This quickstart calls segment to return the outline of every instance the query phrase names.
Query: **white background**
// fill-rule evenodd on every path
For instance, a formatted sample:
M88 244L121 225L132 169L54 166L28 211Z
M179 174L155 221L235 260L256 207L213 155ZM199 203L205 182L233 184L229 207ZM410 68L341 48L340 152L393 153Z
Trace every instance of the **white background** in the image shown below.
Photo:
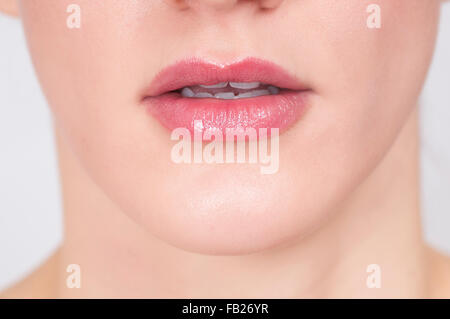
M14 19L0 15L0 290L31 271L35 267L57 247L62 238L61 225L62 221L56 157L53 142L51 118L33 71L29 58L20 24ZM423 214L425 237L432 245L450 253L450 4L446 3L444 7L438 46L435 57L422 99L422 174Z

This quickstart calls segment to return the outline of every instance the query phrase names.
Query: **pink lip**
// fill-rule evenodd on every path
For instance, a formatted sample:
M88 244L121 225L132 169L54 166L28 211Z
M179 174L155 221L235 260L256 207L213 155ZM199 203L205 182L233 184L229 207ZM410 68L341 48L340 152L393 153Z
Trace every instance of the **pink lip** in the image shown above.
M258 59L249 58L238 62L224 65L213 64L197 59L185 60L168 67L158 74L153 81L149 89L145 92L143 101L152 115L165 127L171 130L178 128L186 128L194 132L194 121L202 121L204 130L212 129L222 131L224 134L226 129L240 130L250 128L257 130L261 128L271 129L276 127L282 132L299 120L306 108L306 98L310 90L283 69L273 63ZM259 82L268 84L284 89L278 94L243 99L225 100L209 98L205 99L187 98L173 91L189 86L201 84L208 85L226 82Z

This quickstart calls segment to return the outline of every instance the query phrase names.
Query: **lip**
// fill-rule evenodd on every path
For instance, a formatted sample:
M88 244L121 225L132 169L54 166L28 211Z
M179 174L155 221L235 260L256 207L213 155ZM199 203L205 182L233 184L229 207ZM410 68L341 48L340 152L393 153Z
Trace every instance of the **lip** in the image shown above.
M302 117L307 105L307 97L311 90L288 72L279 66L271 62L253 58L247 59L227 64L217 64L198 59L183 60L164 69L154 78L150 86L143 95L143 102L150 114L158 120L166 129L186 128L193 133L196 129L195 121L202 121L202 130L220 130L224 135L227 129L237 131L252 128L258 133L259 129L269 129L278 128L280 133L285 131ZM279 94L240 99L229 100L210 98L201 99L184 97L174 91L188 86L199 85L210 85L222 82L259 82L269 84L283 89Z

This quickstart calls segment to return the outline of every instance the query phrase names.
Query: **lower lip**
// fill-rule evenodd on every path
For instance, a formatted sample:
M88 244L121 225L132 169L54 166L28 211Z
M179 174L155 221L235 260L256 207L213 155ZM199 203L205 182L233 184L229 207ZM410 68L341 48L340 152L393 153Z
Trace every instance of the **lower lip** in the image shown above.
M261 129L269 129L278 128L280 133L284 132L301 118L306 108L308 91L291 91L287 90L275 95L271 95L233 100L229 100L209 98L202 99L198 98L186 98L177 93L169 93L154 97L148 97L144 99L150 113L165 127L170 130L181 128L187 128L192 134L195 130L193 125L197 121L202 121L203 130L218 130L225 134L227 130L240 130L255 129L257 133Z

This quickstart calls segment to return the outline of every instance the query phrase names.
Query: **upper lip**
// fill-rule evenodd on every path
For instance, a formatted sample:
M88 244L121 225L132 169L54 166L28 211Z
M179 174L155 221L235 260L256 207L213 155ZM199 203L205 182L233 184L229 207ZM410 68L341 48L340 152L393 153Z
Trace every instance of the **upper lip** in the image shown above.
M209 85L224 82L259 82L272 85L280 88L298 91L308 89L305 85L287 71L274 63L265 60L253 58L248 58L235 62L224 64L211 63L197 58L188 59L180 61L161 70L154 78L150 86L145 92L144 97L156 97L160 95L186 87L196 85Z

